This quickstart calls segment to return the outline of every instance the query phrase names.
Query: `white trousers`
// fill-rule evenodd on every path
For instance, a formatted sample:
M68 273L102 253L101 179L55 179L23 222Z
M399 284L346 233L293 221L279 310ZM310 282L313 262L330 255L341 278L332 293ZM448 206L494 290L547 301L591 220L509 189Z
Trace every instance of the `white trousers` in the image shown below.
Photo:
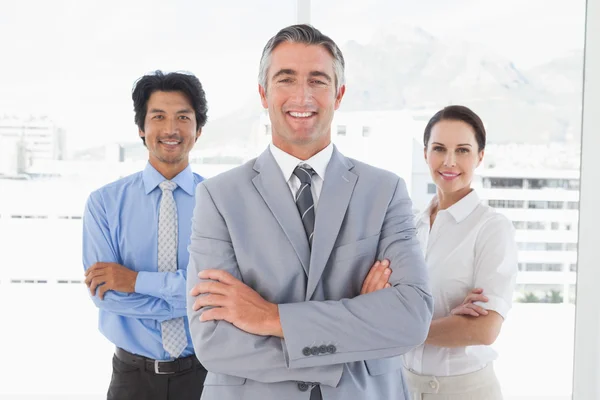
M503 400L500 386L494 372L492 362L482 369L468 374L442 377L419 375L404 368L404 375L406 379L410 394L410 400Z

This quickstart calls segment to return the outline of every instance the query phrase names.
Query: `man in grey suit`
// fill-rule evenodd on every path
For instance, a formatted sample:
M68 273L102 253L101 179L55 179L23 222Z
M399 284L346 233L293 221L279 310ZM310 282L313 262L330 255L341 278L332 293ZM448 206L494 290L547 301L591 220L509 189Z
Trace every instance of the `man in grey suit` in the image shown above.
M263 107L268 108L272 126L272 145L255 160L197 185L188 270L188 312L195 353L208 371L202 399L212 400L407 399L400 356L425 340L433 311L425 265L415 234L411 205L404 182L395 175L343 156L331 142L331 122L345 92L343 55L335 43L312 26L300 25L284 28L265 45L260 65L259 90Z

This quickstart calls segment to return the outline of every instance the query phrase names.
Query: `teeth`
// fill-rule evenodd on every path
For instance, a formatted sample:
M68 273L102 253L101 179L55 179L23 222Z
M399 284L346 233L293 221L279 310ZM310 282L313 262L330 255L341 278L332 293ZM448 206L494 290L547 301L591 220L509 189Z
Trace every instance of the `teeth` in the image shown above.
M163 141L164 144L171 145L175 145L179 143L177 142L173 142Z
M294 117L304 118L309 117L314 113L311 112L290 112L290 115Z

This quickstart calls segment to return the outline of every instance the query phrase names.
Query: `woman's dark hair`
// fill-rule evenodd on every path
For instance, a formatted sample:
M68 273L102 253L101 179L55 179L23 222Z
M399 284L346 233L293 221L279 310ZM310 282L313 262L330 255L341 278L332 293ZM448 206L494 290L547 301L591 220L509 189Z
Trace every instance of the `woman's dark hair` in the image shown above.
M475 137L478 145L478 151L481 151L485 149L486 141L486 133L485 128L481 119L477 114L467 107L459 105L450 105L437 112L429 121L424 132L424 146L427 147L434 125L443 120L448 120L461 121L471 126L475 133Z
M207 118L207 104L204 91L198 78L191 74L181 73L175 72L166 74L159 70L151 74L145 75L136 81L132 94L135 115L134 120L141 131L144 131L144 124L147 112L147 104L150 97L155 91L174 92L180 92L184 94L190 102L194 111L198 130L206 124ZM145 143L145 139L143 136L141 140Z

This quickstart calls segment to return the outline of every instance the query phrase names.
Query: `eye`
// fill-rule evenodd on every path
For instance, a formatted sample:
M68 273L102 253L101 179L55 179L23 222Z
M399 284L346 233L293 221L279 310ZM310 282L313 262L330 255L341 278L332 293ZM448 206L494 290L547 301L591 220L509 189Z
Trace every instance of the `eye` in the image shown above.
M434 146L432 150L437 152L441 152L445 151L445 148L441 146Z
M458 152L464 154L466 154L470 152L471 151L467 148L461 148L457 149Z
M292 79L290 78L284 78L280 80L279 79L278 83L291 83L292 81Z
M155 115L151 118L157 120L161 120L165 117L162 115L159 114Z
M318 85L326 85L326 82L319 80L312 80L311 83Z
M180 118L178 119L185 120L190 120L190 118L188 116L182 115L178 117Z

